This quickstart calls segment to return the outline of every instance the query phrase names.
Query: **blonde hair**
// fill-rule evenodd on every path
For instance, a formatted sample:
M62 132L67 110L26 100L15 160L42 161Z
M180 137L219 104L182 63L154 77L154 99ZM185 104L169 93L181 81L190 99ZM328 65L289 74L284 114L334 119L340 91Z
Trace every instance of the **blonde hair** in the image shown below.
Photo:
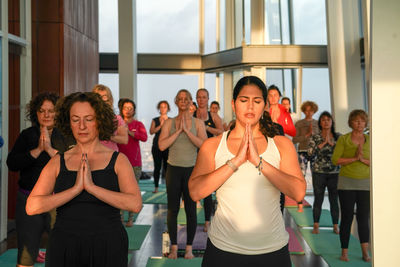
M110 88L105 85L101 84L97 84L92 88L92 92L97 93L100 91L104 92L104 90L107 94L108 100L112 107L114 101L113 100L112 92L111 92Z
M190 100L191 102L192 100L192 96L190 92L186 89L181 89L181 91L180 89L175 97L175 104L179 103L177 102L178 100L178 95L183 92L186 93L186 94Z

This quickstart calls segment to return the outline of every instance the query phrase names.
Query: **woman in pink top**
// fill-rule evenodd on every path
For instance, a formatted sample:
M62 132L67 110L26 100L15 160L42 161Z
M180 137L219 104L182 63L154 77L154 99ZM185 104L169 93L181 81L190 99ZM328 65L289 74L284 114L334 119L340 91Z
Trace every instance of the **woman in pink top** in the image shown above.
M134 118L136 107L135 103L131 99L124 98L119 100L119 104L120 114L128 128L128 144L118 144L119 151L126 155L130 162L133 168L136 180L139 182L142 170L142 166L141 153L140 148L139 141L146 142L147 140L147 132L142 122L135 120ZM133 213L129 211L129 218L127 224L125 225L129 227L133 225Z
M101 141L102 144L115 151L118 151L118 147L117 144L128 144L128 134L126 126L123 119L119 116L115 116L116 121L117 119L118 125L117 129L111 137L111 139L106 141ZM99 94L101 96L102 100L109 104L112 108L113 106L113 97L110 88L106 86L101 84L98 84L93 87L92 92Z

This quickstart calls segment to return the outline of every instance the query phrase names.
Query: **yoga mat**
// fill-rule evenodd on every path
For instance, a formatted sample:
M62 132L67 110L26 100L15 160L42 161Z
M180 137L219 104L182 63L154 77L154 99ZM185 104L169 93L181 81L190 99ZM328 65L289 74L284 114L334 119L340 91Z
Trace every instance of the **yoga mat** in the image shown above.
M193 251L204 251L206 247L207 239L208 236L206 232L203 231L204 227L205 226L197 226L195 237L193 241L192 248ZM187 238L187 229L186 225L178 225L178 232L177 230L178 236L178 241L177 239L178 246L178 250L185 250L186 246Z
M14 267L16 266L18 250L15 247L14 249L10 249L0 255L0 266L3 267ZM43 263L35 263L34 266L37 267L43 267L46 265Z
M151 225L137 225L135 224L131 227L125 227L126 230L128 235L129 244L128 249L131 250L139 250L151 227Z
M324 230L320 229L320 234L312 234L312 229L304 229L300 228L300 231L304 239L310 247L314 254L319 255L324 254L339 255L340 257L341 252L341 248L339 235L332 232L332 230ZM349 245L349 252L356 253L356 255L361 255L361 250L359 241L355 237L351 235Z
M307 208L302 212L297 212L297 208L287 208L288 211L298 226L305 227L312 227L314 223L313 218L313 213L311 208ZM323 209L321 213L320 221L319 223L320 227L333 227L330 211Z
M177 222L179 224L183 225L187 224L186 219L186 214L184 208L180 208L178 215ZM204 225L205 221L204 209L202 208L197 208L197 223L200 224Z
M128 220L129 218L129 212L127 211L122 211L125 224ZM133 222L135 222L138 216L138 213L134 213L133 216Z
M147 262L146 267L199 267L201 266L202 258L195 257L195 258L189 260L182 258L174 259L170 259L163 257L150 257Z
M286 230L289 234L289 250L290 254L302 255L305 254L305 253L300 243L299 242L297 237L294 231L291 227L286 227Z
M355 267L367 267L372 266L372 263L363 261L362 258L361 249L358 254L353 253L349 248L349 262L345 262L340 260L341 253L339 252L335 254L323 254L321 255L323 259L327 262L329 266L334 267L350 267L348 266Z
M285 196L285 205L283 206L288 207L296 207L297 209L297 203L296 201L292 199L287 196ZM311 207L310 203L308 202L304 199L302 202L303 204L303 208L310 207Z
M166 192L157 192L159 193L146 192L142 197L143 203L148 204L167 204L167 196Z

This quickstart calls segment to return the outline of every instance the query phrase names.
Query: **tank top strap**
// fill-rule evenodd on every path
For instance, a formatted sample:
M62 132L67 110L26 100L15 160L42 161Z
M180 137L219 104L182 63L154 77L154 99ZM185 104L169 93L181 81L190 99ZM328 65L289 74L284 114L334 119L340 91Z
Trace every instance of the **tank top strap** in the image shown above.
M107 165L106 169L114 169L115 163L119 153L120 152L114 151L108 165Z
M65 164L64 153L59 153L60 157L60 171L66 171L67 169Z

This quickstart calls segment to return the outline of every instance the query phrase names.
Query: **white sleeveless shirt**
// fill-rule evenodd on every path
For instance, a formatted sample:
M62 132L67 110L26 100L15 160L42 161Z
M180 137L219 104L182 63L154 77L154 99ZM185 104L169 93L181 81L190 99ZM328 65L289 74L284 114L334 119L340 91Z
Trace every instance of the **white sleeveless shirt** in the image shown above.
M257 168L248 161L239 167L239 168L216 192L216 196L219 203L211 223L208 235L212 244L221 250L239 254L254 255L268 253L278 250L288 244L289 236L285 229L283 218L280 208L280 192L262 173L260 176ZM228 149L226 141L228 132L224 132L215 155L215 165L216 169L225 164L227 160L236 157ZM279 168L280 164L280 154L273 139L268 137L268 143L266 151L261 154L262 158L274 167Z

